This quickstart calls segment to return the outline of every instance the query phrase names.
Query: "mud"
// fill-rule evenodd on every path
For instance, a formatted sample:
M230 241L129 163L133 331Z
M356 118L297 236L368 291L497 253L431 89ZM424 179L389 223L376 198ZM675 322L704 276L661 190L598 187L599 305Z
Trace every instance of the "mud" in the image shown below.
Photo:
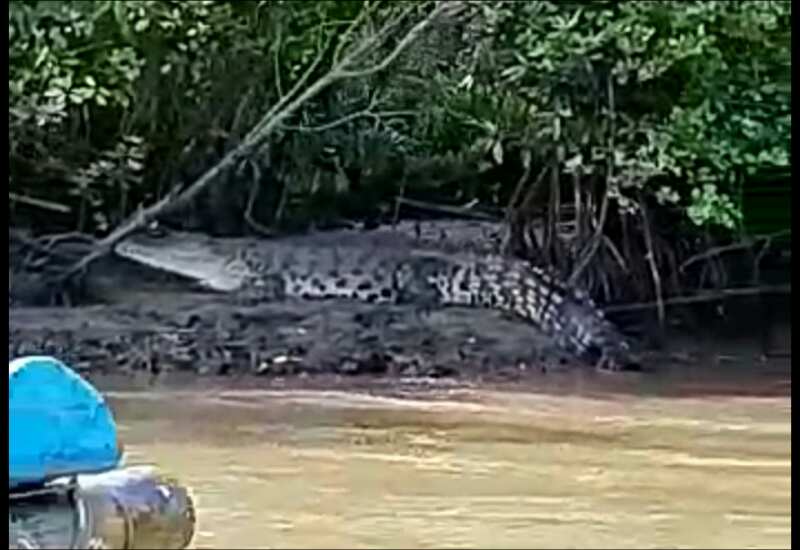
M226 303L224 297L192 293L145 293L138 302L70 308L13 308L9 314L9 356L43 353L58 355L81 370L120 371L145 371L157 374L165 369L210 374L251 373L276 376L330 373L350 375L367 374L432 377L519 370L567 361L535 328L512 321L492 312L452 309L437 311L422 317L415 309L398 306L378 308L360 303L288 301L251 307L237 307Z
M9 358L42 353L59 357L91 379L117 379L121 388L137 384L188 387L206 383L252 387L343 388L366 387L414 394L425 388L473 385L557 393L591 391L688 395L789 395L791 390L790 325L779 325L773 347L776 357L764 357L757 338L703 333L704 338L676 330L663 350L642 350L642 373L604 374L561 354L536 328L485 310L443 309L421 318L414 309L399 306L385 307L349 302L288 301L254 307L231 306L224 297L187 291L126 289L125 302L74 307L33 307L9 309Z

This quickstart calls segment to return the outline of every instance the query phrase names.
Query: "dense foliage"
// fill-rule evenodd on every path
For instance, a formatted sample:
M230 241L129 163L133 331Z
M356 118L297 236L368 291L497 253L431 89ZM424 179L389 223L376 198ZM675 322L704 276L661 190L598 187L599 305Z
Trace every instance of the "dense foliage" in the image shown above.
M490 1L471 3L442 17L384 69L335 82L290 115L264 144L245 155L211 192L215 216L226 217L220 196L249 229L285 227L321 219L390 216L396 194L455 204L477 204L525 224L544 217L551 229L569 217L579 235L570 257L573 264L592 256L608 226L647 217L649 208L662 208L679 225L741 233L744 184L758 186L763 174L790 173L790 2L767 1L623 2ZM431 6L429 2L319 1L310 2L45 1L9 2L9 111L10 207L12 215L85 230L106 230L128 216L140 203L151 203L178 183L190 183L228 151L305 76L308 84L324 74L348 48L377 33L381 39L365 59L378 64Z
M508 122L500 131L524 134L526 141L538 147L545 143L555 150L566 171L587 174L604 170L613 196L623 198L627 188L648 186L661 201L684 204L688 216L697 224L714 223L733 228L741 213L736 200L744 176L765 168L789 167L790 103L790 4L774 2L606 2L570 5L542 2L508 3L492 6L492 25L487 29L486 64L469 77L471 98L487 105L483 113L466 112L485 124ZM490 102L517 110L504 118L496 116L505 109Z

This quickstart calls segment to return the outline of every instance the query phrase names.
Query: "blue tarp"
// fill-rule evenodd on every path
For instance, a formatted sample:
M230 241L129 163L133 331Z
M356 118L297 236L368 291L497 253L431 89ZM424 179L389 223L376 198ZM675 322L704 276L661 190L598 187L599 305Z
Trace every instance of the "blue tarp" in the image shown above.
M118 466L121 456L116 426L108 405L96 389L65 365L54 358L42 356L20 358L9 363L9 478L10 488L21 485L38 484L59 476L108 471Z

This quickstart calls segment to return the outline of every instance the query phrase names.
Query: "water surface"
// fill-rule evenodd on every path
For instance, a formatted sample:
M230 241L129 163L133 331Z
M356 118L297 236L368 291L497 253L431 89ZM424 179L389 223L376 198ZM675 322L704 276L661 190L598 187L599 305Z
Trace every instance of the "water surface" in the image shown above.
M175 474L193 489L200 519L195 548L457 548L554 548L735 547L786 548L790 547L791 399L787 396L669 396L624 394L540 393L530 391L443 387L392 397L385 392L304 390L175 389L111 392L111 402L119 418L129 463L154 463Z

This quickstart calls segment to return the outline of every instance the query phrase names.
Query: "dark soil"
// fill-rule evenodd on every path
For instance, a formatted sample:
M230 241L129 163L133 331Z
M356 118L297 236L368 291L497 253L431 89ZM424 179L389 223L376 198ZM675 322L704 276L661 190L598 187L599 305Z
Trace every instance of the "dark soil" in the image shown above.
M390 374L404 376L445 376L492 371L510 367L517 370L563 359L545 337L529 326L514 322L492 312L452 309L436 311L421 318L412 308L375 306L350 302L320 302L292 301L249 307L231 306L223 297L192 293L166 293L149 291L136 302L131 294L129 303L68 308L15 308L10 310L9 357L45 352L60 357L81 370L160 372L165 369L210 374L251 373L274 376L279 375L335 373L340 374Z

